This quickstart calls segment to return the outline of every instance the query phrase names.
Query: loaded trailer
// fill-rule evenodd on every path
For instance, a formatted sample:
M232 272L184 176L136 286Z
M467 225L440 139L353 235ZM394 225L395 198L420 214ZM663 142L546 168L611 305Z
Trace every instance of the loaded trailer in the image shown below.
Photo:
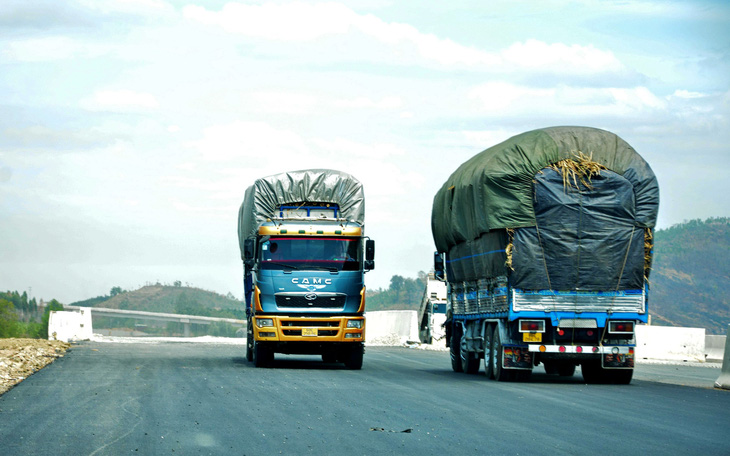
M649 275L652 257L652 231L656 223L659 200L658 183L649 165L628 143L609 131L586 127L550 127L523 133L481 152L457 168L433 198L432 229L436 248L435 275L447 284L446 336L453 370L476 374L483 358L486 376L500 381L525 380L540 362L548 373L571 377L579 365L586 383L631 383L635 357L635 327L648 321Z

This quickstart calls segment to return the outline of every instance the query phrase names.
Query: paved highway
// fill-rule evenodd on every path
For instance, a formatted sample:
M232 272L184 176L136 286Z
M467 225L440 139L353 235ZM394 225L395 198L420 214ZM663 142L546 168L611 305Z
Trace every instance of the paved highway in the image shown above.
M0 454L9 455L231 454L236 455L310 454L362 455L387 454L419 455L482 454L553 454L730 455L730 392L711 388L720 371L705 367L640 364L631 385L584 385L579 373L567 380L537 372L529 383L496 383L482 376L452 373L447 353L394 347L367 347L363 371L353 371L306 356L280 356L272 368L256 369L245 361L243 346L186 343L126 344L84 342L77 345L65 356L0 397Z

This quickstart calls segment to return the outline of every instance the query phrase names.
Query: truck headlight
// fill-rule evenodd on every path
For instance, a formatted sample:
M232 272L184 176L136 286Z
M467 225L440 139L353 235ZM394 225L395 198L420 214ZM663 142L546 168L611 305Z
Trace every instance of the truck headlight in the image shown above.
M346 327L348 328L352 328L361 329L362 327L363 320L348 320L347 323Z
M256 318L256 323L259 328L268 327L273 327L273 319L267 318Z

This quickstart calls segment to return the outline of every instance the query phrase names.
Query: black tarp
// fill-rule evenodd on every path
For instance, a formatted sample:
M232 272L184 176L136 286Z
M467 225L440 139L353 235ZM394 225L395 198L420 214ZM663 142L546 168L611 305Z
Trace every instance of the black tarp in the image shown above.
M629 181L615 173L606 170L592 179L591 189L582 186L580 191L572 187L564 187L561 174L551 169L546 169L536 176L534 206L537 223L535 227L515 229L513 244L511 282L516 288L534 290L542 289L596 291L636 289L643 289L644 245L644 229L635 226L635 205L633 188Z

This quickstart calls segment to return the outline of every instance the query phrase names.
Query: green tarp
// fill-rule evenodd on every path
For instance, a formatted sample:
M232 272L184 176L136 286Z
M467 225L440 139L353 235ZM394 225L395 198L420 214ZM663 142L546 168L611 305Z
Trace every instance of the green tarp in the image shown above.
M563 159L575 158L578 151L590 156L610 170L622 176L632 184L635 200L635 224L637 228L652 228L656 223L659 200L658 184L650 167L630 145L611 132L590 127L551 127L527 132L513 137L478 154L461 165L447 180L434 198L432 214L432 232L438 252L448 252L451 247L467 242L472 243L482 235L498 229L529 227L535 226L535 213L533 207L533 184L536 174L542 169Z

